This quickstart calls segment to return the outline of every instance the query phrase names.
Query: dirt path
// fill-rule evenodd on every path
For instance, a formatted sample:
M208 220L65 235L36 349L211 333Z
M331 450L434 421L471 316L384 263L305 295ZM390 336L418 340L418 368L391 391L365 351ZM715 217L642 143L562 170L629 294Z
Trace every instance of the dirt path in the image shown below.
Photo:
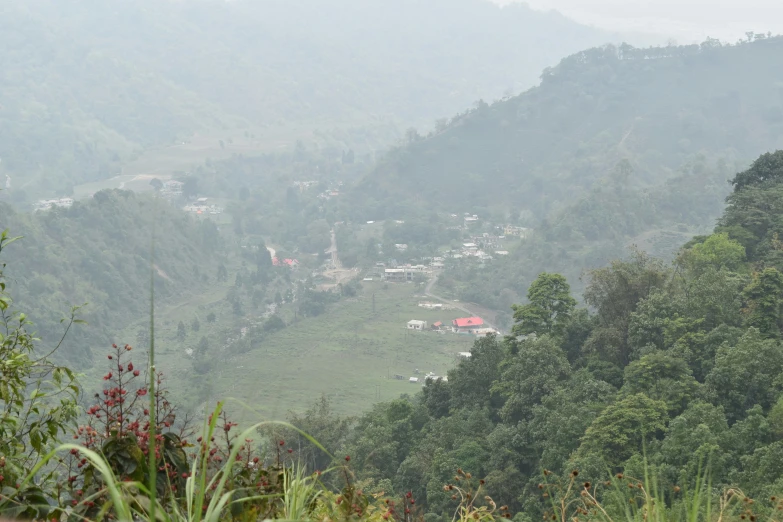
M330 233L331 239L331 245L324 253L331 253L332 263L332 268L323 272L323 275L328 278L332 279L336 282L332 284L319 285L319 289L325 290L333 288L340 284L351 280L359 276L359 272L357 268L349 269L344 269L339 259L336 241L336 235L333 228Z

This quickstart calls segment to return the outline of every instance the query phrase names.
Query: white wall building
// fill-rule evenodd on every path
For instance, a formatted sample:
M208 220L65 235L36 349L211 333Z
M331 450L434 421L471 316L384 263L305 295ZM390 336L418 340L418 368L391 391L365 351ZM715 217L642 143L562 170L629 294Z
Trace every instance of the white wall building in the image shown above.
M427 321L417 320L410 320L407 324L407 328L413 330L417 330L421 331L427 328L429 326L428 325Z

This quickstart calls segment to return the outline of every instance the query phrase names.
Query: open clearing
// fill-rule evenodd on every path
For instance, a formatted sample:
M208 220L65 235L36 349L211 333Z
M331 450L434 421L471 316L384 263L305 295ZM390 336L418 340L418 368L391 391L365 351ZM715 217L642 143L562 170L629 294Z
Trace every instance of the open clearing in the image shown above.
M422 291L418 284L366 283L357 296L329 306L327 312L318 317L301 319L269 337L247 353L231 354L218 339L238 335L239 326L235 323L224 297L229 285L214 285L206 295L196 296L178 306L161 311L157 320L157 367L169 375L169 388L179 392L172 398L194 408L203 400L209 405L220 399L238 399L252 408L255 413L244 412L235 404L228 407L237 412L240 421L249 422L264 419L283 419L290 410L303 411L323 394L329 395L338 413L349 414L362 412L380 400L388 400L405 393L416 393L422 385L407 382L410 376L422 377L429 371L443 376L456 362L457 352L470 350L475 337L448 333L410 331L406 329L407 320L416 319L450 324L451 320L465 314L458 310L437 311L424 309L416 305L427 299L416 293ZM211 343L214 370L206 375L199 375L192 369L192 359L184 350L194 347L203 334L216 339ZM175 340L179 319L188 324L196 314L202 319L200 332L189 331L186 341ZM208 311L215 311L219 319L213 324L207 324L204 318ZM125 331L129 336L142 326L138 325ZM375 312L372 311L372 294L375 294ZM395 380L394 375L404 375L404 380Z
M265 418L283 418L289 410L302 410L312 403L322 394L332 397L336 410L343 414L357 413L367 409L375 402L418 391L421 385L407 382L417 368L420 372L419 377L430 371L443 376L455 363L457 352L469 350L474 338L450 333L408 331L405 324L412 319L449 322L463 313L457 310L441 311L426 310L416 305L424 299L416 295L416 284L385 284L373 282L365 285L359 296L333 305L325 315L297 322L272 336L248 353L225 358L215 382L215 395L236 398L251 406ZM375 296L375 314L372 310L373 292ZM395 375L404 375L404 380L393 379Z

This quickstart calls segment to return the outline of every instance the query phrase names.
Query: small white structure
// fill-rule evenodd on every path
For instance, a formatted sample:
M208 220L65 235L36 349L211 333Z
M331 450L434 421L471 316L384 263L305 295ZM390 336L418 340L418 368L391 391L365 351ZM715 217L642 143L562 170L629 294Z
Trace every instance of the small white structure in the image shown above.
M55 207L69 208L73 205L74 201L72 198L58 198L60 199L40 200L35 204L34 209L35 211L44 210L48 210Z
M415 377L410 377L409 380L410 383L417 383L419 382L419 378Z
M424 379L425 383L431 381L436 381L444 379L445 378L436 375L432 372L428 372L425 376Z
M417 320L410 320L407 324L407 328L413 330L417 330L421 331L427 328L428 324L427 321Z
M472 354L471 352L458 352L458 356L461 358L467 359L471 358Z

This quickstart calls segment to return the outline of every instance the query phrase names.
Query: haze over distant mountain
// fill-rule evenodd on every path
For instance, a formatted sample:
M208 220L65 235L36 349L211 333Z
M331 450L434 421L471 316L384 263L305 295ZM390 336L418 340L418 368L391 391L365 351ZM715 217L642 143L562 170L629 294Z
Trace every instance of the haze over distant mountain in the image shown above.
M650 33L660 35L664 38L675 38L681 43L699 43L710 37L732 42L745 38L745 33L749 31L764 33L770 31L775 34L783 33L783 21L780 3L775 0L750 0L741 2L737 0L718 0L707 3L697 0L660 0L653 2L641 0L592 0L588 2L580 0L526 0L526 4L541 11L556 10L581 23L612 31ZM519 0L492 0L501 5L509 5Z
M414 191L428 206L449 209L487 207L515 213L532 209L541 219L550 211L578 197L608 175L621 160L628 161L634 172L629 182L643 188L664 181L695 154L718 155L746 160L783 144L783 70L768 64L783 62L783 38L764 38L751 43L725 47L715 40L703 45L638 49L629 46L597 48L575 54L543 72L541 85L510 99L482 105L453 118L449 124L426 137L410 134L408 145L392 152L365 180L359 189L377 199L378 205L369 210L368 219L396 214L395 203L408 204L408 199L393 197Z
M221 134L232 130L287 129L287 136L305 135L319 129L376 127L391 124L399 130L452 114L481 98L490 100L534 85L541 70L569 53L613 39L609 33L579 25L558 14L537 12L521 4L502 8L482 0L380 1L269 0L224 2L218 0L106 2L94 0L11 0L4 2L0 24L0 60L4 69L0 82L0 154L2 170L29 187L65 192L73 184L115 175L126 160L143 148L165 144L194 132ZM375 146L360 130L340 138L345 146ZM389 131L379 142L387 143L396 135Z

